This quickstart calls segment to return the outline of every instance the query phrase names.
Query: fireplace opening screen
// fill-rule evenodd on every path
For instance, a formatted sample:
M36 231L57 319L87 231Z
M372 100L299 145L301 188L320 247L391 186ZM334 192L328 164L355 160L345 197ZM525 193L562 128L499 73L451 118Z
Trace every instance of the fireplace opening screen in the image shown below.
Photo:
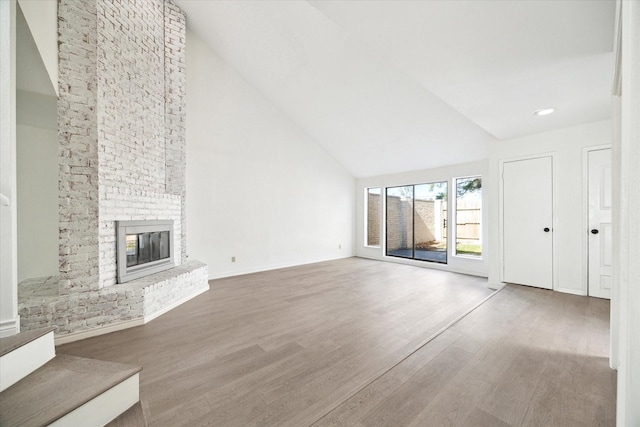
M143 264L168 258L170 257L170 234L169 231L159 232L133 234L126 234L126 251L127 267Z
M122 283L174 267L173 252L173 221L155 221L117 221L117 277L118 283Z

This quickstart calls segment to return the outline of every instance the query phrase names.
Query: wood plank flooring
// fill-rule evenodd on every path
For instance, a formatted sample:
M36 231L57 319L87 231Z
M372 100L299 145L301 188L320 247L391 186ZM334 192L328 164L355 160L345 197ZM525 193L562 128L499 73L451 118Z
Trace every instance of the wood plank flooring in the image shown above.
M427 338L491 294L486 287L486 279L411 266L354 258L211 281L211 290L146 325L57 347L57 352L144 366L141 375L141 402L146 421L152 426L207 425L230 426L267 425L310 425L415 350Z
M140 402L138 402L114 420L107 424L107 427L147 427L147 423L146 423L143 410Z
M608 365L609 325L609 302L605 300L557 293L546 290L510 285L390 371L373 382L314 424L314 427L337 425L360 426L615 426L615 412L616 374Z
M149 426L207 425L224 426L329 426L416 426L615 425L615 372L608 368L608 301L510 285L422 347L422 342L491 294L484 279L397 264L352 258L213 281L210 291L144 326L61 346L57 352L141 365L141 407Z

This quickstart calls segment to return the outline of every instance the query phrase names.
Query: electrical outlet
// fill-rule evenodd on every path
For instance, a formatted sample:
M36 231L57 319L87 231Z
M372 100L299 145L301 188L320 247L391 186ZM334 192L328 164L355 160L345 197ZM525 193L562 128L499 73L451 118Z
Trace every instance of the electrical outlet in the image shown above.
M341 244L339 244L338 247L338 249L341 249Z
M236 262L236 257L234 256L231 257L231 261L232 263Z

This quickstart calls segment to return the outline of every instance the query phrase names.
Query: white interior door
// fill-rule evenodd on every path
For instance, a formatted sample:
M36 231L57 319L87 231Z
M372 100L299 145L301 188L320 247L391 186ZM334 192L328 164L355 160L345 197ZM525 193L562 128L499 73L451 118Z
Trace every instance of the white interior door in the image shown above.
M552 157L541 157L503 163L503 282L514 283L549 289L553 289L553 198Z
M588 296L610 298L612 278L612 226L611 222L612 212L612 182L611 149L588 151L588 216L589 220L588 267Z

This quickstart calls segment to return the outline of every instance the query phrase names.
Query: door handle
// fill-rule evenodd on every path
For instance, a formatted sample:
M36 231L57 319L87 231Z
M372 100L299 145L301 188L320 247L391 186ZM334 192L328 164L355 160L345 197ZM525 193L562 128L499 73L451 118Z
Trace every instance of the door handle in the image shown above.
M599 230L597 229L592 229L591 231L592 235L593 233L594 235L599 233Z
M550 228L546 227L542 230L545 232L549 232L550 230Z

